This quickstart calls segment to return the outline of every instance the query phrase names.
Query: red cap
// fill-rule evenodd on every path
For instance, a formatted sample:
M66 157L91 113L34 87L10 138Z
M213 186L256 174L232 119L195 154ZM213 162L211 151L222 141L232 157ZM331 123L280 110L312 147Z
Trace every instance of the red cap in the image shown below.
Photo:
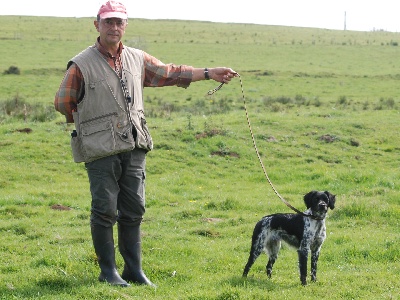
M99 15L101 19L111 18L115 18L126 19L128 18L126 9L124 5L120 2L114 1L107 1L106 3L101 6L98 12L98 16Z

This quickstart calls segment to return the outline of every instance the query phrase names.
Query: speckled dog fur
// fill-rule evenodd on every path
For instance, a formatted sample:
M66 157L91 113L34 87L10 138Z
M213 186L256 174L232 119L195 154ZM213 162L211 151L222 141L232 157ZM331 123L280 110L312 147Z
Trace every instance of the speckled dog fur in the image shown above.
M334 209L336 196L327 191L311 191L304 196L304 201L306 205L307 209L304 214L314 216L316 219L298 214L290 213L269 215L262 218L256 225L253 232L250 254L246 265L243 272L243 277L246 277L251 267L260 254L264 251L269 257L266 267L266 271L269 278L271 277L273 266L278 256L282 240L291 246L297 248L299 262L300 280L302 285L307 285L307 268L308 254L311 250L311 280L316 282L317 264L321 248L326 236L325 218L329 208Z

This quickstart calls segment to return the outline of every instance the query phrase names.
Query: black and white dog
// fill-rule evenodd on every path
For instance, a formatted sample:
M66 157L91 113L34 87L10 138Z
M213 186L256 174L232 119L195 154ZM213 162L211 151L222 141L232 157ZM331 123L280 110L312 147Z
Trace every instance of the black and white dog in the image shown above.
M296 248L298 253L299 263L300 278L302 285L307 285L307 268L308 252L311 251L311 280L316 282L317 264L321 247L326 237L325 217L329 208L334 210L335 202L335 196L329 192L312 191L304 196L304 200L307 210L302 214L287 213L283 214L274 214L263 217L256 225L253 232L250 254L246 265L243 272L243 277L246 277L251 267L263 250L269 257L266 269L268 277L271 277L272 269L277 258L281 245L281 240Z

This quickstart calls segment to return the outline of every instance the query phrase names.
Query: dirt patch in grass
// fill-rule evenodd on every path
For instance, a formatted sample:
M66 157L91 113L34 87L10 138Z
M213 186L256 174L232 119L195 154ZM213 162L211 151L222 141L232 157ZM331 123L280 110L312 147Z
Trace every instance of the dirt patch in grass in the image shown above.
M205 218L201 220L205 222L212 223L220 222L223 220L219 218Z
M66 211L71 210L71 208L67 206L65 206L61 204L55 204L51 206L51 209L56 210L61 210Z
M234 152L218 151L215 151L211 152L211 155L222 156L227 156L239 158L240 157L238 153Z

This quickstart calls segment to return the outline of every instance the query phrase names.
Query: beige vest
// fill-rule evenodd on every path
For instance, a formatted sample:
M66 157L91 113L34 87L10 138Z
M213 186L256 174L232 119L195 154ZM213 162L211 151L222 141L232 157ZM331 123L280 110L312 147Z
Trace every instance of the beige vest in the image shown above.
M85 83L85 95L73 114L76 131L76 136L72 136L71 145L75 162L90 162L97 159L123 152L132 150L136 147L149 151L153 149L152 139L147 127L144 113L143 100L144 61L142 51L125 46L121 53L123 65L123 78L128 91L132 99L130 103L127 102L119 77L95 47L91 46L73 58L70 63L75 62L82 72ZM136 140L131 132L137 132Z

